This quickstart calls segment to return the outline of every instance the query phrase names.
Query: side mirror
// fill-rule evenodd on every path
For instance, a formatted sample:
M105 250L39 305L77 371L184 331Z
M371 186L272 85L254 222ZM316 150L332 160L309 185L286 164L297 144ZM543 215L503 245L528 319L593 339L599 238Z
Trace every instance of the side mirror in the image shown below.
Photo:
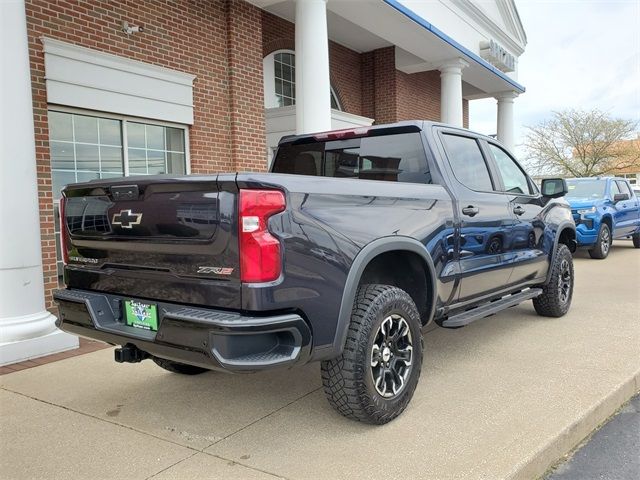
M614 194L613 202L616 203L620 202L621 201L627 200L629 199L629 195L626 193L616 193L618 194Z
M541 183L541 187L542 195L549 198L557 198L565 196L568 192L568 188L567 184L565 180L561 178L553 178L551 179L544 179Z

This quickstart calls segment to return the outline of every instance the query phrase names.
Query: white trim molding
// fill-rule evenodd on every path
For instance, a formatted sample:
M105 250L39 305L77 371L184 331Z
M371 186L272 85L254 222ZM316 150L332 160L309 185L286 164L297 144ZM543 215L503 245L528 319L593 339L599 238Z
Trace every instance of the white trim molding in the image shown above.
M87 48L48 38L42 36L45 58L45 73L48 103L112 113L191 125L193 124L193 82L196 77L193 75Z
M476 4L469 0L451 0L451 3L457 7L468 16L473 21L483 28L493 37L503 44L517 57L523 54L527 41L525 32L514 4L512 8L505 4L513 1L498 0L496 3L503 20L511 31L505 31Z

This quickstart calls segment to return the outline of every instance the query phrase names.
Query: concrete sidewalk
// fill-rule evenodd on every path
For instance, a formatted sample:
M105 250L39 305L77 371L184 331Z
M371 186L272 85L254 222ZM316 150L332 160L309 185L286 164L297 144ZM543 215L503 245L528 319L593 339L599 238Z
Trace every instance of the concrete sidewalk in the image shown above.
M365 426L342 418L329 407L320 388L319 365L244 376L209 373L193 378L167 373L148 361L138 365L115 365L111 348L14 373L0 377L0 478L81 478L181 479L192 478L409 478L464 479L535 478L577 444L640 388L640 253L627 241L616 242L608 259L597 262L581 251L575 260L577 279L572 309L564 319L538 318L530 302L457 330L436 329L426 335L423 374L410 406L400 418L382 427Z

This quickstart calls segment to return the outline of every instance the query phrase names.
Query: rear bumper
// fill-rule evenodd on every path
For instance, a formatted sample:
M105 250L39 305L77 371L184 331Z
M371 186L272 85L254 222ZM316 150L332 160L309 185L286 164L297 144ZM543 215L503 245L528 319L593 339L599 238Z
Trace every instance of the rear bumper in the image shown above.
M56 323L58 327L67 332L117 345L133 345L148 354L162 358L215 370L236 371L252 371L304 363L309 359L311 347L311 332L305 321L298 314L285 314L265 317L247 316L234 312L188 307L156 301L159 318L157 333L125 325L123 310L124 297L78 290L54 290L54 298L60 308L60 316Z

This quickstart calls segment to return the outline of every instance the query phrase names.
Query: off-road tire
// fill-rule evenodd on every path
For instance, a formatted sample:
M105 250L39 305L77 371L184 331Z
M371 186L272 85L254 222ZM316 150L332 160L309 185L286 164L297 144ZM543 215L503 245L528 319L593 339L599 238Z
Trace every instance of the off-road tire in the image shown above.
M605 259L608 255L610 251L612 243L612 239L611 232L607 224L602 223L599 231L595 246L587 251L592 259Z
M533 304L536 311L539 315L549 317L560 317L565 315L568 311L571 305L574 282L574 272L572 255L568 247L564 244L559 244L551 268L551 277L548 283L542 287L544 292L533 300ZM565 273L565 268L568 269L570 283L567 291L563 291L566 282Z
M394 286L372 284L359 286L355 299L343 354L334 359L321 362L321 371L324 390L329 402L339 413L348 418L371 424L384 424L394 419L404 411L412 397L420 376L423 348L420 316L413 300L406 292ZM372 364L373 347L383 322L391 316L403 318L408 323L412 351L411 366L403 385L392 398L383 397L376 388Z
M170 372L175 373L186 375L195 375L210 371L204 368L195 366L172 361L165 359L156 357L152 357L152 359L157 365L166 370Z
M637 233L632 235L632 239L633 245L635 248L640 248L640 233Z

